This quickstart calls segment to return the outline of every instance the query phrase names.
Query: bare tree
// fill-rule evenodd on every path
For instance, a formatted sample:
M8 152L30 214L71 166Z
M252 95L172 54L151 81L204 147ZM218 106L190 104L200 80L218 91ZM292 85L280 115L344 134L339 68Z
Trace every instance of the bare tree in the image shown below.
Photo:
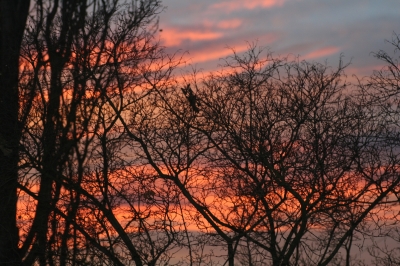
M181 95L177 93L179 87L167 87L147 80L158 92L145 99L140 111L127 118L122 115L123 111L113 107L126 131L129 138L139 147L137 156L144 158L143 162L152 167L160 179L172 181L189 203L186 214L201 232L215 236L211 243L226 249L226 260L231 266L241 247L252 245L255 253L247 252L248 261L257 256L270 261L272 265L325 265L339 263L352 264L352 249L358 238L365 235L373 217L393 206L390 198L400 181L396 174L400 155L393 150L398 144L390 140L389 125L365 101L365 94L350 90L346 82L342 62L336 70L317 63L300 62L274 58L268 53L264 60L255 46L244 56L235 55L227 60L226 71L204 79L202 84L185 85Z
M160 261L167 263L170 258L169 251L177 240L175 201L174 192L167 183L163 185L152 181L152 177L140 164L136 167L126 148L127 142L117 116L111 110L110 104L123 108L135 105L141 94L146 94L147 88L143 81L164 57L162 49L158 46L153 37L157 24L156 17L161 8L159 1L37 1L33 7L23 45L21 67L25 68L20 78L21 120L24 125L21 150L20 185L20 227L23 232L20 251L24 259L24 264L56 265L79 264L154 265ZM131 95L130 102L119 102L118 94Z
M195 76L184 85L176 81L172 71L181 61L165 54L154 38L158 14L162 9L159 1L100 1L94 0L38 1L33 5L21 51L19 83L19 122L21 126L19 158L18 223L21 232L19 255L25 265L195 265L236 264L285 266L290 265L354 265L359 262L352 258L355 245L364 250L362 240L378 232L383 235L398 225L393 208L398 205L399 123L397 112L398 68L396 62L382 52L376 55L390 64L387 70L377 73L368 82L353 86L347 82L342 61L336 69L322 64L276 57L251 45L247 53L227 58L222 70L202 78ZM10 146L0 144L3 159L10 153ZM388 251L389 257L375 256L378 262L397 259Z
M390 157L395 157L399 151L399 128L400 124L399 117L399 100L400 70L399 63L395 56L383 50L373 54L377 59L385 64L381 69L377 70L369 77L365 78L359 82L360 91L363 96L363 100L365 107L379 126L379 136L391 145L392 149ZM399 187L398 185L393 188L393 192L388 196L387 201L391 203L388 208L383 209L373 217L373 224L368 231L367 238L371 244L368 247L368 252L372 257L375 264L384 265L397 265L399 262L399 233L398 229L399 225L398 213L399 193ZM392 46L396 55L400 47L400 39L397 34L393 34L392 38L389 42ZM393 178L387 175L385 182L377 182L376 187L387 186L387 183L393 182Z
M262 63L255 49L243 57L234 56L226 66L236 71L231 74L214 77L206 86L208 90L203 96L206 115L210 115L208 121L217 121L219 129L211 131L198 127L215 145L218 151L214 153L217 165L223 162L230 171L226 176L227 182L236 192L238 197L250 199L253 206L259 206L255 216L248 216L247 222L254 227L246 230L235 225L234 230L241 232L254 243L265 249L269 254L273 265L295 265L302 260L305 265L327 265L339 256L339 252L344 255L346 265L350 265L350 251L363 225L369 221L373 215L391 207L392 203L388 198L398 185L397 170L399 154L393 151L397 144L391 140L387 131L391 126L364 104L363 97L349 90L346 83L342 64L334 71L320 64L303 62L286 62L273 73L265 71L273 64Z

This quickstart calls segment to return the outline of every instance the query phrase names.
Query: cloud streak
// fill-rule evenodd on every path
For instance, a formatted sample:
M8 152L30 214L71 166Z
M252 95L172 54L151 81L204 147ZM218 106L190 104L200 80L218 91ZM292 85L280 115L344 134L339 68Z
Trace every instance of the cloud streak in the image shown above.
M223 34L218 32L214 32L209 30L197 30L173 28L166 28L165 30L163 29L162 33L161 38L163 45L168 46L180 46L183 42L187 41L196 42L214 40L220 38Z
M339 50L339 47L324 47L324 48L313 51L301 57L308 60L322 58L322 59L335 54L338 54Z
M241 10L245 9L252 10L256 8L269 8L277 6L282 6L284 2L284 0L245 0L247 1L239 0L234 0L230 1L221 1L214 4L210 6L210 9L228 12L228 13L234 11Z
M385 0L385 5L376 1L354 0L350 1L346 0L325 1L315 0L296 0L292 1L276 0L234 0L230 1L224 0L218 1L206 0L202 1L188 0L184 1L176 0L165 0L164 4L169 7L160 17L160 27L164 30L160 35L161 42L171 51L181 50L188 51L192 62L197 63L206 70L215 68L218 59L229 55L229 50L224 47L242 47L246 41L251 42L256 41L261 46L268 46L276 54L283 55L292 54L305 59L323 61L328 60L328 64L335 65L341 54L345 55L343 59L352 62L352 69L361 69L357 73L369 74L367 69L373 69L375 65L379 67L379 62L371 56L371 52L382 49L389 52L394 50L383 40L391 38L391 34L398 29L398 15L400 11L398 0Z

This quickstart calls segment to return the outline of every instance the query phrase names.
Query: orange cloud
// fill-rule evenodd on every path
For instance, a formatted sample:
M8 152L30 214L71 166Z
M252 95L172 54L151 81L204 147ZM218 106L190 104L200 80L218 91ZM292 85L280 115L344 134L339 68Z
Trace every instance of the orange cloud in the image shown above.
M338 47L334 47L330 46L332 47L326 47L312 52L304 56L303 57L303 58L308 59L312 59L324 57L331 55L338 52L339 50L339 48Z
M281 6L284 2L284 0L245 0L247 1L239 0L236 0L232 1L226 1L219 3L217 3L211 6L211 9L222 9L228 12L235 11L233 10L249 9L253 9L261 7L262 8L270 8L276 6Z
M196 41L213 40L218 38L222 36L222 33L214 32L207 30L200 31L180 29L174 28L166 28L161 34L161 38L162 42L164 45L169 47L174 46L179 46L184 40Z

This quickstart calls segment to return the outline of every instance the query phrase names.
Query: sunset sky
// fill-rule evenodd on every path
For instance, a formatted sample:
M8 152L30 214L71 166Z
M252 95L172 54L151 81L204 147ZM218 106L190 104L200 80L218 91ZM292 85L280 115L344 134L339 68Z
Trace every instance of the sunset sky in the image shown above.
M373 69L379 69L381 63L374 58L371 53L382 49L393 54L393 49L389 44L385 43L385 39L391 39L393 31L400 34L400 0L216 0L164 0L162 4L167 7L160 17L160 35L161 43L167 47L169 52L180 50L187 53L184 58L197 69L208 71L214 70L221 63L219 59L231 54L229 47L233 48L238 52L245 51L249 45L245 42L257 42L259 46L267 47L277 55L299 55L301 59L323 62L327 59L329 65L336 66L341 52L345 62L352 62L347 71L347 75L356 74L360 76L369 75Z

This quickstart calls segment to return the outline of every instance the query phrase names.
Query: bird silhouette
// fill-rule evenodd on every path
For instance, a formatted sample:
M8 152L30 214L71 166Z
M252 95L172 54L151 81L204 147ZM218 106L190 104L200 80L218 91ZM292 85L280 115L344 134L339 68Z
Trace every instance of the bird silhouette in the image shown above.
M190 84L189 84L185 87L187 88L181 88L182 91L186 97L189 102L190 105L194 112L198 113L199 112L199 108L198 107L200 104L197 99L197 97L194 93L190 86Z

